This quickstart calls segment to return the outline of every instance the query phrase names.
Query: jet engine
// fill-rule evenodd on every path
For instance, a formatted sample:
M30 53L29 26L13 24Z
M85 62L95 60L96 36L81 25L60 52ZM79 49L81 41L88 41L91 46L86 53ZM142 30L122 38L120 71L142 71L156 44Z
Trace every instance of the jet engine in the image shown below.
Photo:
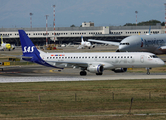
M87 68L87 72L88 71L92 73L102 73L104 69L103 65L91 65Z
M118 50L117 48L116 52L120 52L119 48Z
M114 71L116 73L122 73L127 71L127 68L116 68L111 71Z

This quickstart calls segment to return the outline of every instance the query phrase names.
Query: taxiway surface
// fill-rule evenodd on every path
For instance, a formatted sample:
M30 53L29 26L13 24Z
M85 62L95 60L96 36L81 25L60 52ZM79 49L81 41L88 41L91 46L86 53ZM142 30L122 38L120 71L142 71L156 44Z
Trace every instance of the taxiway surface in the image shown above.
M49 81L77 81L96 80L121 80L140 79L165 79L166 77L166 73L162 72L157 73L152 73L149 75L146 74L146 70L140 73L141 72L134 72L116 73L112 72L114 71L108 70L104 70L103 75L101 76L94 74L96 73L91 73L87 72L87 76L81 76L79 75L80 71L79 69L65 68L66 69L60 71L57 69L46 67L39 65L26 65L19 67L20 66L15 66L12 68L4 68L4 72L0 70L0 83L17 82L30 82ZM44 51L47 52L112 52L116 50L118 48L115 46L98 46L93 49L83 49L77 50L77 47L70 47L60 48L59 50L49 51ZM21 55L22 54L21 47L20 48L16 48L16 50L12 51L1 51L1 54L17 55ZM163 60L166 61L166 55L161 55L157 57L159 57ZM5 60L2 55L0 58L0 60Z
M103 75L100 76L93 73L91 73L87 72L87 76L80 76L79 74L80 70L78 69L67 68L63 70L55 69L38 65L33 66L29 65L31 66L24 66L12 68L5 68L4 71L0 71L0 83L19 82L37 82L56 81L85 81L92 80L90 81L101 80L129 80L133 79L137 80L142 79L164 79L166 78L166 74L164 73L152 73L149 75L146 74L146 70L145 69L144 73L137 73L139 72L133 73L129 72L121 73L114 73L113 71L107 70L104 71Z

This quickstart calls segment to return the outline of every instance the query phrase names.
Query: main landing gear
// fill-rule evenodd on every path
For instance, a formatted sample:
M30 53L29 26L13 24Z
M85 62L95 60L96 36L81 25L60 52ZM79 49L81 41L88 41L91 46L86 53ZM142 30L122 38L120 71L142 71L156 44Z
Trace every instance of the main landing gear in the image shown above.
M96 73L96 75L102 75L104 73Z
M84 70L83 69L80 73L81 76L86 76L87 74L88 73ZM102 75L104 73L96 73L96 75Z
M87 74L87 72L83 70L83 71L80 72L81 77L82 76L86 76Z
M150 69L152 68L146 68L147 70L147 75L150 75Z

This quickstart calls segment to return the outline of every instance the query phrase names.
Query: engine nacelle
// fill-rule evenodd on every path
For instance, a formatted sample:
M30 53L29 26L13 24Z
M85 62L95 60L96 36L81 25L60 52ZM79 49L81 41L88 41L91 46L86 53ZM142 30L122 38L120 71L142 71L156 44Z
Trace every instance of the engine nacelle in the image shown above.
M114 71L116 73L122 73L127 71L127 68L116 68L111 71Z
M90 46L93 48L95 48L95 45Z
M90 65L87 69L89 72L94 73L101 73L105 70L104 69L103 65Z

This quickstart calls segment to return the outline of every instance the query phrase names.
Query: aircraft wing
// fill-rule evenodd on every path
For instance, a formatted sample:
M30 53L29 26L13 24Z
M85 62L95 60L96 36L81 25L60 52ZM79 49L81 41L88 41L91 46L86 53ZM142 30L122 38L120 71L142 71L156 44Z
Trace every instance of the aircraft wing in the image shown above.
M55 63L55 67L57 65L61 65L73 67L79 68L77 67L86 68L90 66L90 65L94 65L99 66L97 65L102 65L105 67L103 68L113 67L113 65L109 63L101 62L70 62L56 61L45 61L50 64L51 64Z
M55 63L56 65L54 66L59 65L71 66L75 67L73 66L80 67L88 67L88 63L80 62L70 62L56 61L45 61L50 64Z
M88 39L88 41L93 42L102 43L112 45L119 46L119 42L114 42L108 41L98 40Z
M1 45L0 48L0 50L3 50L4 49Z
M158 49L165 50L166 50L166 46L162 46Z
M78 45L80 46L76 49L82 49L83 47L83 45Z
M162 51L166 51L166 46L162 46L159 48L158 49Z

